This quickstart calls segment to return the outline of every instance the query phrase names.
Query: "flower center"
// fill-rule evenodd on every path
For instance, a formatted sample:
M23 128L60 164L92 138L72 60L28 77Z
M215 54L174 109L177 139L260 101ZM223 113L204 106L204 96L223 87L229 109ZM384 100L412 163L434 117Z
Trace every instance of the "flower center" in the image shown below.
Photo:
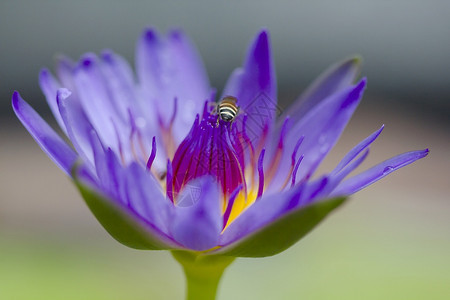
M223 227L225 228L247 208L260 198L269 184L279 167L281 156L284 150L284 141L288 120L286 119L278 136L278 142L275 150L268 159L267 170L263 170L265 151L264 147L269 127L264 128L262 135L256 146L250 139L246 130L248 115L238 116L239 108L234 97L226 96L214 109L210 102L206 102L201 117L197 115L191 130L177 148L172 160L168 162L165 180L165 186L168 198L177 205L177 196L184 188L189 186L189 182L194 179L206 175L214 176L222 191L223 217ZM304 138L300 137L292 155L290 168L286 175L286 179L282 185L281 190L290 184L294 186L296 182L295 175L303 156L297 157L296 153ZM152 151L147 163L147 169L150 170L155 154L155 139L153 139ZM231 103L223 101L227 98Z
M168 190L172 189L172 193L167 194L177 195L191 180L208 174L216 178L222 189L223 194L225 199L229 196L240 186L246 187L245 183L244 164L244 149L242 143L237 134L237 129L234 123L220 119L217 112L209 110L206 104L201 121L198 116L189 133L176 150L172 163L172 182L169 183ZM176 196L172 196L172 200L176 200Z

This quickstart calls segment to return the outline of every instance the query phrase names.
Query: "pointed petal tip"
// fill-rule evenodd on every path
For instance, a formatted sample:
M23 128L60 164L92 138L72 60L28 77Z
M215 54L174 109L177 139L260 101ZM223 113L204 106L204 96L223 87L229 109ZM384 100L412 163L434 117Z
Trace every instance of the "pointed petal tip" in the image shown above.
M353 98L358 99L362 97L362 93L363 93L367 85L367 77L363 77L356 85L355 84L353 90L351 93L351 98Z
M429 152L429 148L422 150L412 151L408 152L398 155L376 165L360 174L354 176L341 183L331 194L331 196L340 194L345 195L349 195L361 190L385 177L391 173L412 163L427 156Z
M12 99L12 106L13 110L19 119L20 120L22 121L22 110L26 109L27 107L31 108L29 104L21 97L20 93L16 90L13 92Z
M359 81L356 85L352 86L350 90L346 92L348 96L346 100L341 104L341 108L345 108L350 105L356 102L359 102L362 97L364 91L366 86L367 81L366 76Z
M54 110L54 97L56 93L57 88L61 85L49 69L45 68L42 68L39 73L38 78L39 85L42 91L47 99L47 101L52 109L53 112Z
M153 27L149 27L151 26L145 28L142 34L142 39L148 42L156 42L159 38L159 34L157 30Z
M376 138L380 135L383 130L384 130L385 126L383 123L380 128L375 132L375 136Z
M429 148L427 148L423 150L419 150L418 152L419 156L418 154L419 158L421 158L426 157L429 153L430 152Z
M248 49L248 55L252 55L260 53L259 54L259 55L263 54L265 56L269 56L270 49L269 42L269 34L267 30L263 29L262 30L258 32L255 36Z
M70 174L70 167L76 159L77 155L59 136L38 114L20 95L17 91L14 91L12 98L12 107L17 117L27 130L37 142L41 148L66 174Z
M408 164L425 157L430 153L429 148L424 148L426 149L407 152L402 155L404 155L408 154Z
M63 55L60 54L55 57L56 73L58 76L60 80L68 76L71 76L76 68L77 64L77 63L73 61L70 57Z
M69 57L63 54L58 54L55 58L57 66L64 67L68 69L72 69L73 68L75 64L73 60Z
M269 46L269 38L270 40L269 31L268 33L267 29L263 28L256 36L254 44L255 44L255 49L262 48L260 47L268 48Z
M39 81L43 80L44 79L48 78L49 75L50 77L50 72L48 68L42 68L39 73Z
M174 27L176 28L171 28L168 33L168 37L175 40L180 40L184 38L185 38L186 35L183 29L178 27Z
M357 54L358 55L355 55L349 58L348 61L350 64L358 66L358 67L362 65L363 61L363 59L361 55Z
M247 49L246 56L243 65L243 69L241 73L239 70L234 70L228 81L225 89L226 93L237 96L241 105L245 107L263 91L272 101L271 105L276 102L276 77L273 59L269 43L267 31L264 30L257 34Z
M361 89L365 88L367 84L367 77L363 77L357 84L357 87Z
M111 63L114 59L114 52L110 49L103 49L100 54L101 59L106 62L109 63Z
M270 38L270 34L268 28L266 27L262 27L259 31L257 35L260 39L266 39L266 40Z
M359 73L360 70L363 62L363 60L362 56L358 54L354 54L346 57L333 64L331 68L334 68L334 70L343 69L348 71L348 70L352 69L358 71L353 73Z
M97 56L93 53L85 53L80 59L77 65L77 69L88 69L93 66L96 62Z
M18 102L23 101L24 101L21 97L18 91L16 90L14 90L12 97L12 105L13 109L17 115L17 112L20 108L19 109L20 103Z
M363 61L363 57L358 54L357 54L350 57L346 60L344 60L343 65L347 65L349 69L352 69L353 71L354 77L353 81L354 83L357 79L357 78L361 72Z

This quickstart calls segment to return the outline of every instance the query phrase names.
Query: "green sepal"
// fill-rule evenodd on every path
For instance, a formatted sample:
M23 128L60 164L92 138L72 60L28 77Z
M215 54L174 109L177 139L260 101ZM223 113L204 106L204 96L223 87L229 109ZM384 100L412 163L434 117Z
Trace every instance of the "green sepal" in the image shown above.
M230 245L214 251L208 254L215 255L221 255L237 257L261 257L272 256L285 250L294 244L308 233L332 211L345 202L346 197L337 197L314 203L293 211L270 223L240 240Z
M158 233L153 231L150 225L146 224L130 214L127 208L113 202L100 194L87 185L82 183L77 177L77 173L75 169L72 173L75 184L79 190L85 202L96 218L110 235L119 242L126 246L136 249L149 250L164 250L178 248L177 246L172 244L169 240Z

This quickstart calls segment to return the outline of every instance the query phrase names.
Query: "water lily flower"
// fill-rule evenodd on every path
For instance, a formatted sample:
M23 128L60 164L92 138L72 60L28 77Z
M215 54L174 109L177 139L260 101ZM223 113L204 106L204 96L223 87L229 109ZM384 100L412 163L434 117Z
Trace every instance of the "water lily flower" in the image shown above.
M91 211L108 232L122 244L139 249L169 249L183 266L188 279L188 299L213 299L221 273L235 257L261 257L274 255L290 247L309 232L332 211L344 203L347 197L384 177L390 173L427 155L428 149L398 155L356 175L350 175L367 157L371 145L381 133L383 126L352 148L333 170L325 174L314 174L317 168L337 141L360 101L366 86L366 78L358 79L360 58L350 58L331 67L312 84L291 107L282 113L277 104L277 90L274 64L272 60L268 32L264 30L257 34L250 46L243 64L232 73L221 96L216 98L200 58L191 42L181 30L174 30L164 37L153 29L146 29L138 41L136 53L136 76L123 58L107 49L98 56L88 52L76 63L62 56L57 62L57 79L46 68L40 73L39 82L57 122L71 144L66 143L15 91L12 98L13 109L20 120L47 155L67 174L72 177Z

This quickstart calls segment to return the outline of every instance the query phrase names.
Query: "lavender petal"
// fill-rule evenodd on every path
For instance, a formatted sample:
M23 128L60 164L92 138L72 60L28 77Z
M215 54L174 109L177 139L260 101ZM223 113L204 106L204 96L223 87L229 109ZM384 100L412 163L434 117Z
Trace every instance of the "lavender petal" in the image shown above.
M186 35L181 30L172 30L166 38L161 37L155 29L146 29L138 42L136 56L136 66L141 92L147 103L147 107L154 107L152 114L149 119L161 118L164 124L168 126L175 107L175 98L178 98L178 111L173 124L173 133L178 144L187 133L197 113L200 113L204 102L210 95L209 81L203 64L195 48Z
M159 183L150 172L146 171L142 166L136 163L132 163L127 169L125 174L127 190L128 207L153 226L165 234L168 234L168 225L172 215L174 207L170 200L165 197L164 192Z
M220 195L218 185L211 176L205 176L192 181L186 186L179 196L177 201L180 202L176 207L174 216L172 221L171 228L172 235L174 239L186 247L193 250L200 251L209 249L217 245L219 241L219 237L222 230L222 225Z
M70 91L64 88L62 88L57 91L57 102L62 119L67 130L67 135L75 149L91 171L94 169L94 159L92 147L89 136L91 131L94 131L94 129L81 107L80 103L74 98Z
M12 103L13 109L19 119L25 127L30 133L42 149L66 174L70 175L71 168L77 159L77 155L45 121L23 100L17 91L14 91L12 98Z
M346 180L339 185L337 187L330 195L332 197L336 195L349 195L354 193L368 186L386 176L392 172L412 163L417 160L422 158L428 155L429 151L428 148L424 150L414 151L409 152L396 156L381 163L367 170L360 174L354 176Z
M331 173L333 174L339 172L349 164L355 157L369 146L376 140L381 133L384 128L384 124L383 126L372 134L362 141L351 150L346 155L337 166Z
M74 78L75 64L71 59L65 56L61 55L57 57L56 69L56 73L60 82L61 82L62 86L68 89L73 93L76 93L76 87L74 82Z
M280 120L287 116L291 117L293 121L298 121L319 103L331 95L344 89L350 86L355 82L356 78L359 73L361 65L361 59L358 57L351 57L353 58L346 59L331 66L318 77L300 96L289 109L287 109L281 116Z
M126 61L123 58L109 50L104 50L100 55L101 62L100 67L105 78L105 85L109 92L110 100L117 109L117 112L125 121L128 117L128 110L130 110L136 115L141 111L135 90L134 76L130 67Z
M343 90L323 101L313 109L303 118L288 131L285 140L285 151L281 161L280 166L271 186L271 188L276 188L280 186L284 180L291 161L291 154L300 135L305 137L297 152L301 155L304 155L302 166L298 171L297 177L299 181L306 179L311 176L324 158L337 141L359 103L366 85L366 81L364 78L356 85Z
M58 108L57 101L56 96L57 98L57 90L62 86L53 76L48 69L42 69L39 75L39 84L44 94L48 104L58 124L63 131L67 134L67 132L63 121Z
M114 123L119 130L119 137L128 136L128 127L124 118L118 112L112 101L105 84L105 80L100 67L100 62L94 54L86 54L80 61L76 68L74 75L74 81L76 85L78 97L84 112L99 135L101 141L106 145L118 151L118 138Z
M77 168L74 173L75 182L81 193L86 203L92 212L108 233L121 243L129 247L137 249L155 250L162 249L181 249L180 245L153 225L137 214L127 206L122 203L111 198L99 189L92 185L88 173L84 172L82 168Z
M212 251L211 254L224 255L238 257L260 257L271 256L286 250L309 232L331 212L345 202L345 198L334 198L299 206L295 204L300 195L291 190L283 195L283 198L272 198L272 205L276 205L276 210L282 208L281 213L274 215L270 209L271 205L259 206L258 211L254 209L251 213L247 213L253 206L248 209L237 219L226 228L220 243L222 247ZM283 205L279 206L276 202L282 200ZM264 223L258 221L262 218L266 220ZM227 239L225 235L230 235ZM251 228L250 232L247 226ZM230 233L226 232L230 229Z
M247 51L247 56L242 68L236 69L232 74L227 83L223 93L223 97L229 95L238 98L238 104L243 112L248 115L247 125L247 129L249 136L252 141L258 139L266 126L271 126L274 122L278 111L277 104L277 91L275 70L269 43L269 35L267 31L263 30L257 35ZM244 118L240 117L237 122L242 122Z

